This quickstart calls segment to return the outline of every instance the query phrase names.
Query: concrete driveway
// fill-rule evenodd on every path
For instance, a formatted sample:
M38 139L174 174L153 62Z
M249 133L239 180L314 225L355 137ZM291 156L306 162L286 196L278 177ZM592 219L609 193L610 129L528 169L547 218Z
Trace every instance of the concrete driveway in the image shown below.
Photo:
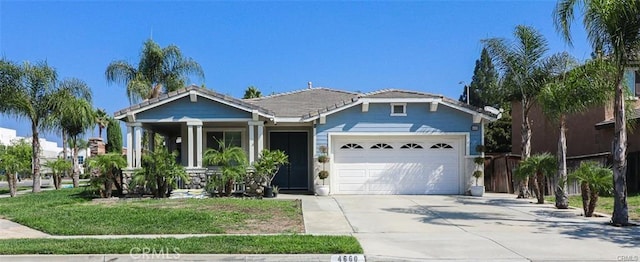
M499 261L548 261L552 260L575 261L637 261L640 257L640 228L618 228L605 225L609 218L585 218L580 215L580 210L557 210L551 205L537 205L528 200L515 200L513 195L499 194L489 194L482 198L462 196L352 196L314 197L302 201L308 233L331 234L350 233L357 237L364 249L368 261L428 260Z

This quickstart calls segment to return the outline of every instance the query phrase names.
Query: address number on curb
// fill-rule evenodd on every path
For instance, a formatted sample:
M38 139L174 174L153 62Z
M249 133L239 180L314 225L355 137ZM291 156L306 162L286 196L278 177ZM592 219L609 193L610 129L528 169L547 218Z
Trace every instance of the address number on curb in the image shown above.
M344 254L342 255L332 255L331 258L331 262L365 262L365 256L361 254Z

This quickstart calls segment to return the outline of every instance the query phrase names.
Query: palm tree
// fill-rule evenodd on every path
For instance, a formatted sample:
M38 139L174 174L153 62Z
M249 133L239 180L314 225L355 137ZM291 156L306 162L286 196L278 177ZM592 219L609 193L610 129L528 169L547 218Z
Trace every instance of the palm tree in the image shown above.
M145 191L150 190L154 197L161 198L167 197L173 189L177 187L177 180L188 181L189 177L186 173L184 167L177 163L175 160L178 154L177 151L169 152L165 146L158 145L155 149L142 156L142 168L137 170L134 174L130 183L129 189L134 190L137 188Z
M574 10L581 6L583 17L583 24L587 33L587 38L596 52L603 52L603 55L612 61L616 68L615 81L611 82L615 88L614 109L614 121L613 159L614 207L611 223L615 225L629 225L626 182L627 133L625 107L625 88L623 83L624 71L632 61L637 60L637 56L640 52L640 1L628 0L609 1L605 0L559 0L554 11L554 21L557 29L568 43L572 44L571 33L571 25L574 19Z
M97 109L95 112L95 123L98 127L99 134L98 137L102 138L102 131L108 126L109 122L109 117L105 110L103 109Z
M108 83L123 84L126 86L128 96L130 103L134 103L142 99L148 99L157 97L163 92L168 92L183 88L188 80L187 76L194 75L204 80L204 73L199 64L194 60L187 57L183 57L182 53L178 47L174 45L162 48L156 43L150 39L145 42L142 50L137 68L125 61L121 60L111 62L106 69L105 74Z
M520 162L518 167L515 172L516 176L523 177L528 177L531 175L535 175L535 179L534 188L537 198L539 204L544 204L544 187L545 189L544 177L549 175L553 173L556 167L556 160L551 154L547 153L533 155Z
M246 174L247 159L245 151L239 147L234 147L226 145L222 141L218 141L220 148L219 150L212 148L208 149L204 154L203 159L204 164L208 166L219 166L221 169L222 175L218 185L218 191L220 195L223 188L227 196L231 195L232 188L234 181ZM209 184L209 180L206 186L210 189L216 184Z
M245 91L245 93L243 97L243 99L247 99L263 97L260 91L255 87L253 86L249 86Z
M543 112L552 122L556 123L559 127L558 151L557 154L558 162L557 174L554 180L555 190L555 206L560 209L567 209L569 206L567 188L567 157L566 134L566 116L573 114L583 112L594 106L601 106L606 104L613 97L614 91L609 84L613 76L612 65L607 61L597 58L578 67L572 68L573 60L568 58L566 69L551 82L543 88L537 98Z
M80 172L78 160L79 142L80 136L83 134L93 126L96 118L94 109L89 99L83 98L76 98L72 93L62 93L61 96L64 102L59 105L58 110L55 115L58 118L60 126L69 137L69 143L72 147L72 161L73 165L72 174L74 188L79 186L79 176ZM88 86L83 81L75 79L66 80L61 83L62 86L68 89L89 90Z
M125 159L122 154L116 153L109 153L105 154L92 157L87 161L90 168L94 169L98 169L100 172L100 176L92 178L92 184L98 187L104 187L99 189L101 197L106 198L110 198L112 194L112 190L116 179L116 174L118 174L122 168L126 167L127 163ZM98 185L102 183L102 186Z
M558 65L556 60L544 56L548 50L548 44L546 40L538 31L533 28L528 26L519 25L515 27L514 35L515 39L512 41L500 38L493 38L482 40L485 46L501 71L503 89L507 91L506 97L520 101L522 110L521 143L521 148L522 160L526 160L531 154L531 130L529 117L530 111L535 103L535 99L539 92L548 80ZM528 178L524 177L520 182L518 198L529 198Z
M592 217L594 211L599 197L600 193L610 192L612 185L612 170L601 166L597 163L592 161L582 162L579 168L570 175L568 179L578 181L581 185L581 193L585 217Z
M69 161L65 159L60 158L53 161L49 161L43 165L49 168L50 168L53 174L53 178L55 190L60 189L61 183L61 175L67 172L72 169L72 163Z
M10 61L0 59L0 104L0 112L20 118L25 118L30 121L32 134L31 141L33 150L32 156L33 192L40 192L40 155L41 151L39 137L40 132L53 130L56 126L55 113L61 105L65 103L63 93L70 94L76 97L89 97L88 90L84 90L77 86L72 86L58 85L56 71L45 62L41 62L33 65L26 61L21 65L17 65Z

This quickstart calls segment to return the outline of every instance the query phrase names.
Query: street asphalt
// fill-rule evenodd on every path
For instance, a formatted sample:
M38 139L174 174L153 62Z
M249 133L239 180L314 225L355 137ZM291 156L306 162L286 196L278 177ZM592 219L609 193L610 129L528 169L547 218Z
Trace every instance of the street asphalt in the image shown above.
M322 235L353 235L361 242L367 261L640 261L640 227L619 228L607 225L608 217L584 218L579 209L557 210L551 204L537 205L531 200L515 199L513 195L501 194L486 194L482 198L463 196L332 196L326 197L280 194L278 198L302 199L305 228L307 234ZM38 255L0 256L0 261L148 261L169 260L192 261L330 261L331 255L302 254L298 255L193 255L183 254L171 257L144 257L140 254L118 255L88 255L56 256ZM50 236L0 218L0 238L31 237L67 238L96 236ZM199 235L167 235L167 237L182 237ZM139 237L161 237L157 235L145 235ZM101 236L105 238L116 238L124 236Z

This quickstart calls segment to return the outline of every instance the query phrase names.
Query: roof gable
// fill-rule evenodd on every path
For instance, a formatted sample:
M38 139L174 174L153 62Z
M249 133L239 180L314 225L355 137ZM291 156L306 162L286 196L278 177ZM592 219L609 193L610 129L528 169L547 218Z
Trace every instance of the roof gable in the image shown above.
M141 113L180 99L188 97L187 100L192 99L204 98L233 108L248 112L256 112L266 117L272 118L273 114L268 110L252 104L247 103L239 99L217 93L217 92L196 86L190 86L176 91L163 94L156 98L146 100L141 103L133 105L127 108L118 111L113 115L117 119L123 119L128 115Z

